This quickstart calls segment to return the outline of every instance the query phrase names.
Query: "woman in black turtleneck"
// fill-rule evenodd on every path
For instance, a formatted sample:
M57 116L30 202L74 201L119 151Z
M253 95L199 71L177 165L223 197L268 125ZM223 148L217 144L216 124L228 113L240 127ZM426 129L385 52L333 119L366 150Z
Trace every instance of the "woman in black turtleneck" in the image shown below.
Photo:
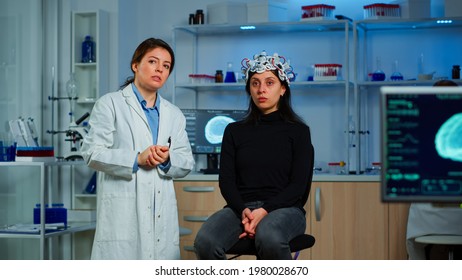
M292 259L288 243L292 238L305 232L306 226L305 212L303 208L309 194L311 170L314 150L312 145L309 127L297 116L291 107L289 81L293 76L292 70L284 58L277 55L269 56L264 53L254 56L254 60L245 59L243 69L246 75L246 91L251 96L248 114L244 120L230 124L225 128L221 151L219 182L221 192L227 203L226 207L212 215L202 226L196 237L195 249L198 259L226 259L225 252L241 238L254 238L258 254L260 259Z

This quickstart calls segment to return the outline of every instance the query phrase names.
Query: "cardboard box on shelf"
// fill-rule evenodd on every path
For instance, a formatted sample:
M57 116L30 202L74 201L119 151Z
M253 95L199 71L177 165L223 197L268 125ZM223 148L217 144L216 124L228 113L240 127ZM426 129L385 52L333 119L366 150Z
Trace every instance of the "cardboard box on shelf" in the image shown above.
M284 22L288 20L287 2L283 0L259 0L255 1L247 2L247 22L251 23L268 22Z
M425 18L430 18L431 16L431 0L397 0L390 3L394 4L398 4L400 7L401 18L416 18L420 19Z
M224 2L220 2L212 4L207 5L207 24L241 24L247 22L247 7L246 3L228 1Z
M462 16L462 1L460 0L445 0L444 7L445 5L445 17L458 17Z

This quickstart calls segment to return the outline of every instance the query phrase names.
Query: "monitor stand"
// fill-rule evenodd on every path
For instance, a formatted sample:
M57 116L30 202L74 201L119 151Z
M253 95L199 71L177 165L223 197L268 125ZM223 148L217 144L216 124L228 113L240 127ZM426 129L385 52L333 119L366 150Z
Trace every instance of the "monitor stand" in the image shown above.
M219 174L219 154L209 154L211 153L207 154L207 167L208 168L204 169L199 170L204 174Z

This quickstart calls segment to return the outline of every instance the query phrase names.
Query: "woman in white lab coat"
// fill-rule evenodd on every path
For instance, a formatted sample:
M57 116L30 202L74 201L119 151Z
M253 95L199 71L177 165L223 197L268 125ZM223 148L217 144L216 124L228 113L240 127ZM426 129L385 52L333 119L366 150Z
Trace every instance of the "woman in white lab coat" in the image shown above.
M81 151L88 166L98 171L97 190L97 224L91 259L179 259L179 230L176 198L172 179L186 176L193 169L194 161L185 127L185 117L178 108L160 96L158 92L169 76L174 66L174 53L168 44L159 39L149 38L140 44L133 55L131 66L134 77L127 80L120 91L109 93L101 97L96 103L90 117L90 129L82 144Z

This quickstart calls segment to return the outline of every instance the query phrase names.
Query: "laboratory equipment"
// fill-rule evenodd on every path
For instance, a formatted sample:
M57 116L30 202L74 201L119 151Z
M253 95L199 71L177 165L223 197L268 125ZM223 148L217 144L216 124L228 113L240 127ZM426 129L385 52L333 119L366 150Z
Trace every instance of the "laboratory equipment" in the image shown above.
M303 6L301 7L302 11L301 20L332 20L333 18L333 11L335 10L335 6L322 4L319 4L315 5L309 5Z
M381 62L379 57L377 57L376 60L376 64L377 70L375 70L372 74L372 81L384 81L386 77L385 73L381 70Z
M215 83L223 83L223 71L221 70L216 70L215 79Z
M87 35L82 43L82 62L85 63L89 63L96 62L95 55L95 43L92 39L90 35Z
M460 79L460 65L453 65L452 72L452 79Z
M403 80L403 75L399 72L398 67L398 62L396 59L393 64L393 71L390 77L390 80L395 81L399 81Z
M71 142L71 147L70 151L64 157L65 159L70 160L81 159L82 157L80 151L81 141L88 132L88 127L83 121L91 115L87 112L76 121L70 123L68 130L64 131L67 137L65 140Z
M314 75L313 80L316 81L326 81L339 80L341 76L341 71L342 65L340 64L315 64L314 67Z
M236 82L236 78L235 74L233 70L233 66L231 62L228 62L227 66L227 70L224 82L227 83L234 83Z
M401 17L400 10L400 5L396 4L395 4L373 3L375 4L370 4L363 6L364 10L364 19L371 19L392 18L397 18Z

